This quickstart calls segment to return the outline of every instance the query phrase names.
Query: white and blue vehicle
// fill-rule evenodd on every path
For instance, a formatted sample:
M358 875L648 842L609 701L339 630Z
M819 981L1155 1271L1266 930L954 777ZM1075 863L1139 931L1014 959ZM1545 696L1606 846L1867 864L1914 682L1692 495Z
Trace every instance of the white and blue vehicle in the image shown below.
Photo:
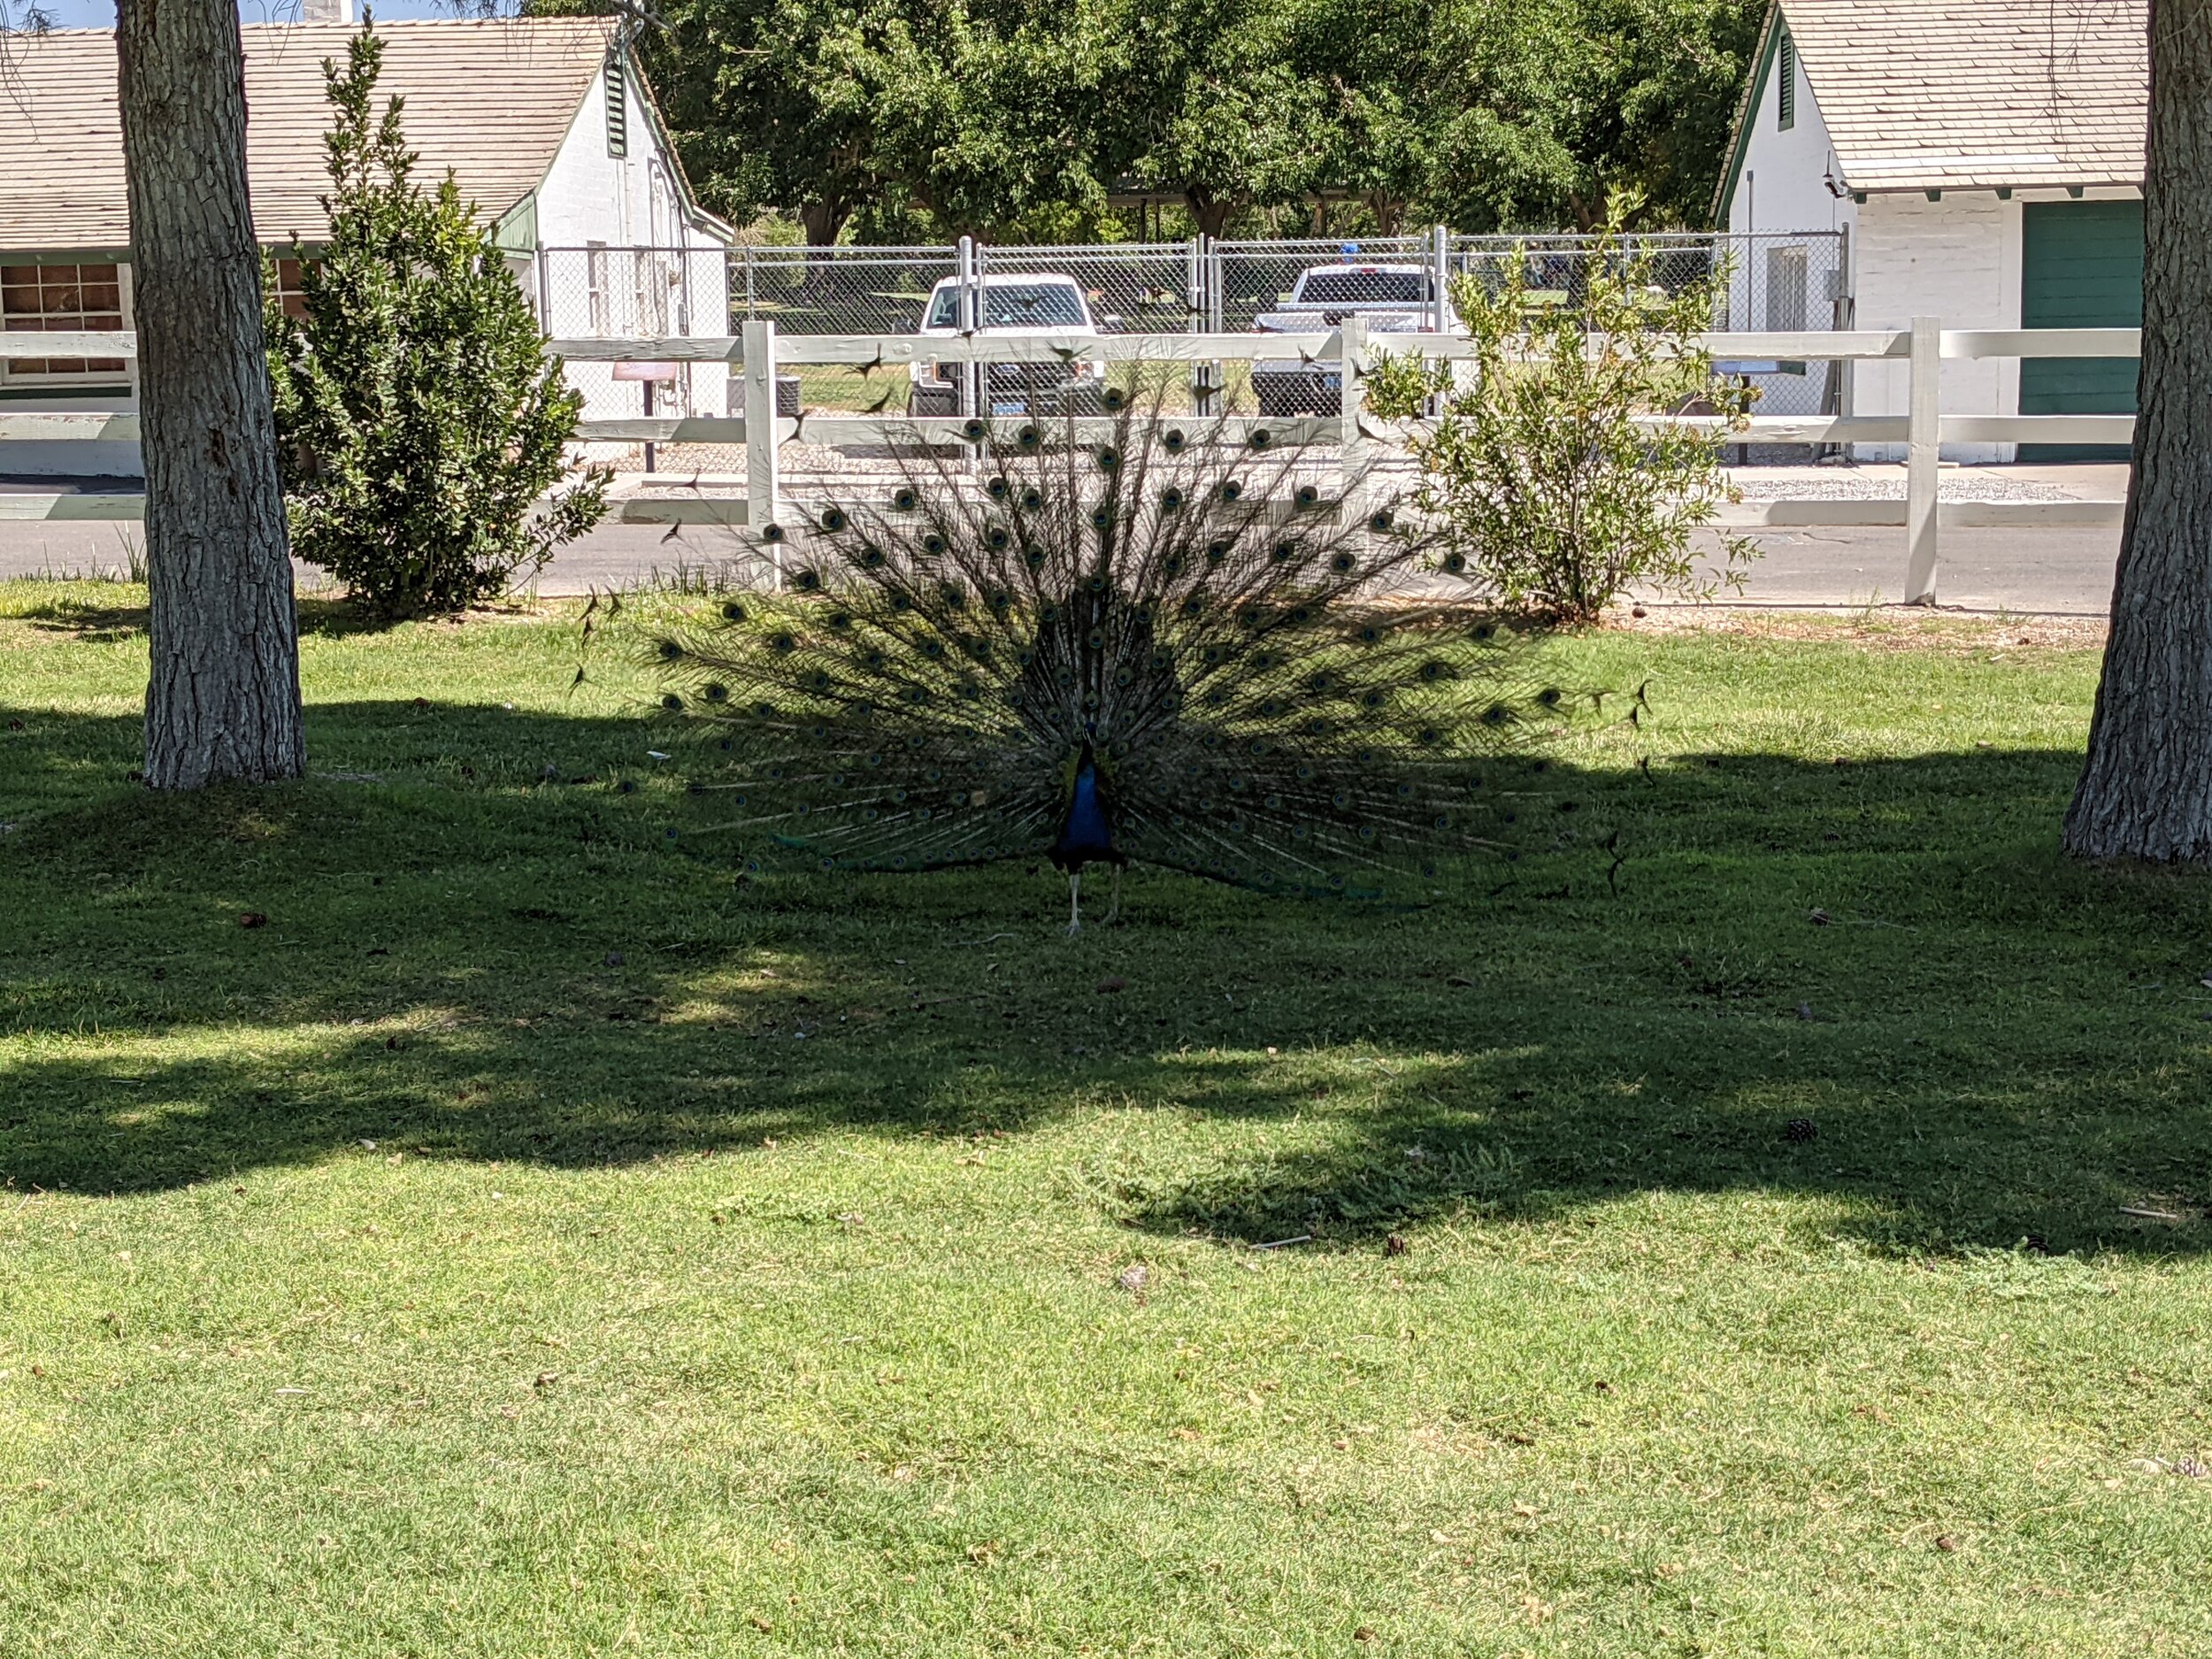
M1440 298L1432 268L1420 265L1356 263L1356 250L1343 263L1311 267L1300 274L1291 292L1254 322L1261 334L1310 334L1328 332L1351 316L1363 319L1371 333L1409 333L1435 329L1440 315ZM1340 412L1341 405L1341 374L1336 363L1262 358L1252 364L1252 384L1261 414L1275 417ZM1441 320L1448 331L1456 321L1448 295L1441 297Z

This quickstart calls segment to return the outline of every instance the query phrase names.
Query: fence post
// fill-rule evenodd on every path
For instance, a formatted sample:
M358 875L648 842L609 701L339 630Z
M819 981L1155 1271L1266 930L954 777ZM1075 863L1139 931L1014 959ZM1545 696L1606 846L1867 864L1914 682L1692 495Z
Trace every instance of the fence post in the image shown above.
M980 285L977 247L970 235L960 236L956 251L956 275L958 280L958 331L964 340L973 338L980 327ZM972 418L979 413L978 378L982 365L970 361L961 365L961 415Z
M775 325L767 320L748 319L742 327L744 404L746 438L748 524L755 541L767 547L772 570L772 587L780 592L784 565L781 518L782 514L779 461L779 427L776 403Z
M1939 533L1939 467L1941 434L1940 366L1941 354L1940 320L1917 316L1912 319L1909 392L1909 444L1907 505L1909 557L1904 603L1919 606L1935 603Z
M1340 522L1356 532L1366 518L1366 483L1371 463L1370 446L1360 422L1366 403L1363 380L1367 359L1368 326L1364 317L1348 316L1339 327L1340 401Z
M1449 301L1448 297L1450 233L1445 226L1439 224L1432 227L1430 241L1431 280L1432 288L1431 309L1432 331L1440 334L1448 332Z

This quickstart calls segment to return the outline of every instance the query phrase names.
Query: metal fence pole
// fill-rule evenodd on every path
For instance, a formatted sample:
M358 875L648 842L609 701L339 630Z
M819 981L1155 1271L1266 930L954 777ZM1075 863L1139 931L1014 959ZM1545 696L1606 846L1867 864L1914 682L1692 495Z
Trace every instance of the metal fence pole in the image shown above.
M1931 605L1935 603L1939 530L1939 469L1941 432L1941 336L1939 319L1916 316L1911 324L1909 399L1908 520L1909 560L1905 603Z
M780 592L783 574L782 510L779 463L779 431L776 404L775 325L772 322L749 319L742 327L744 404L747 472L748 524L755 541L767 546L772 568L772 587Z
M979 332L981 312L980 274L977 246L971 236L962 235L956 250L956 273L959 280L958 329L963 338L972 338ZM978 389L979 365L970 362L960 366L961 416L972 417L979 413L980 401Z
M1206 273L1206 333L1225 334L1229 331L1222 319L1228 307L1228 295L1223 290L1228 277L1228 265L1221 255L1221 243L1210 236L1198 236ZM1198 411L1211 417L1228 412L1228 365L1210 362L1206 366L1206 406Z
M1204 247L1203 235L1193 235L1186 245L1186 292L1187 333L1193 334L1206 333ZM1205 365L1194 362L1189 369L1189 387L1194 413L1205 412L1206 384Z

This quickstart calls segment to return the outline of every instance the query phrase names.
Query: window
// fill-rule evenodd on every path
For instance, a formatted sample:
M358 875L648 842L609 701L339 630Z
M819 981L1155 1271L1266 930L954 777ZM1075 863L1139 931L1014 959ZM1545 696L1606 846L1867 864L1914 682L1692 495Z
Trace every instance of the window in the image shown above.
M626 81L620 60L611 58L607 64L604 77L607 124L607 150L610 157L618 158L626 156L627 144L626 99Z
M1809 255L1804 246L1769 248L1766 258L1764 310L1766 331L1779 333L1800 333L1809 327Z
M1793 41L1785 31L1779 38L1777 63L1778 87L1778 126L1779 130L1790 130L1794 127L1796 97L1797 64Z
M602 242L588 243L586 255L587 281L589 317L589 334L595 337L606 337L610 333L610 310L607 280L607 244Z
M1295 289L1295 300L1302 303L1337 304L1381 303L1387 304L1427 303L1432 295L1427 273L1353 268L1306 273Z
M281 258L277 261L276 292L285 316L296 319L303 319L306 314L302 281L303 261L296 258Z
M10 334L84 331L119 331L125 327L122 272L117 265L12 265L0 268L0 329ZM122 358L0 357L10 380L126 376L127 365Z
M997 329L1087 328L1091 324L1079 294L1072 285L1063 283L985 284L979 297L983 327ZM947 328L957 326L959 295L956 284L939 288L925 327Z

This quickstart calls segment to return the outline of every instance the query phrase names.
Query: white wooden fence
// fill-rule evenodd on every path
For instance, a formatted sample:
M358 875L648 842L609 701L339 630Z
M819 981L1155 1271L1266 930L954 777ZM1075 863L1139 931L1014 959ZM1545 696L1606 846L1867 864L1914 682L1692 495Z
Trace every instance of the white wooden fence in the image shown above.
M867 368L901 378L916 363L1215 362L1302 359L1348 365L1341 414L1272 419L1160 416L1240 444L1263 428L1281 442L1336 443L1342 472L1342 511L1357 514L1379 459L1403 444L1406 427L1371 418L1362 407L1360 371L1385 353L1464 361L1475 351L1471 341L1436 334L1371 335L1363 319L1348 319L1339 329L1307 334L1095 335L1010 333L959 338L908 335L778 336L772 322L747 322L738 336L550 340L547 350L573 361L721 361L735 366L742 380L743 414L726 418L655 417L585 421L579 437L595 442L744 444L749 463L743 497L653 503L641 516L747 526L772 546L798 524L785 494L777 451L782 443L968 446L986 432L1010 440L1027 417L918 418L902 414L775 416L774 388L779 369L811 365ZM2001 358L2129 358L2139 356L2139 330L1945 330L1938 319L1917 318L1908 330L1709 334L1701 342L1718 360L1838 362L1900 359L1909 365L1907 414L1754 417L1730 430L1746 444L1903 443L1908 450L1905 601L1935 603L1943 522L2116 523L2113 503L2072 503L2088 512L2052 514L2046 503L1939 504L1938 465L1941 443L2128 444L2134 435L2132 415L1943 416L1939 372L1943 361ZM138 439L134 414L76 413L0 414L0 440ZM0 516L138 518L142 496L0 496ZM40 349L56 357L114 357L135 355L135 335L128 332L42 334ZM1846 521L1878 522L1896 503L1821 501L1818 510L1874 509ZM773 431L776 443L749 444L749 432ZM44 505L10 514L10 501ZM1834 522L1806 513L1789 522Z

